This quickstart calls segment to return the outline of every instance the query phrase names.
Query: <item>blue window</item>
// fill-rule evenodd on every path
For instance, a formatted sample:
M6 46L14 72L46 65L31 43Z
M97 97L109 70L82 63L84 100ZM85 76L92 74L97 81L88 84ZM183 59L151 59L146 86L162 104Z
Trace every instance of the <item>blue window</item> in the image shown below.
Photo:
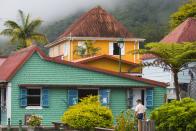
M38 88L21 88L20 93L21 91L20 96L20 105L21 107L34 106L38 106L47 107L49 106L48 97L49 99L48 92L49 92L47 88L42 88L44 89Z
M127 98L128 100L127 99L128 108L132 108L133 106L133 90L132 89L128 89L127 96L129 97Z
M100 100L101 104L105 106L109 106L110 100L110 89L101 89L99 90Z
M68 89L68 106L70 106L74 105L78 103L78 90L74 89L70 89L69 91Z
M146 107L148 108L152 108L153 106L153 89L147 89L146 92Z

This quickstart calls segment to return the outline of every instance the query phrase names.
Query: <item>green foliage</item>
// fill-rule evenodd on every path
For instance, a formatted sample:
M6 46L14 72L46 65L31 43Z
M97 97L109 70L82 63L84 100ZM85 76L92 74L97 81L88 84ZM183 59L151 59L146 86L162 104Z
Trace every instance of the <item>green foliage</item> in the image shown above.
M124 111L120 113L117 117L116 121L117 121L115 128L115 131L132 131L134 128L134 118L133 120L134 116L133 118L133 113L131 113L131 110L127 110L125 113Z
M42 21L38 19L30 20L30 16L29 13L26 17L24 14L21 10L19 10L19 14L21 19L21 23L19 25L17 22L9 20L4 23L4 24L7 28L3 30L0 34L3 35L7 36L11 38L11 43L17 44L18 49L23 48L24 48L31 45L33 42L37 42L42 43L42 44L47 43L47 38L42 34L38 32L37 33L37 28L41 26Z
M88 40L86 41L85 41L84 45L80 46L77 46L76 50L74 51L74 55L76 53L83 58L86 57L88 57L95 56L100 49L100 48L95 47L93 46L93 42Z
M189 0L189 2L188 2L179 8L177 12L176 12L170 16L170 23L169 21L171 28L175 28L176 27L183 22L188 18L191 17L195 17L196 19L196 0Z
M177 101L175 100L170 103L165 104L158 108L153 111L151 115L151 119L154 119L156 122L156 127L157 131L195 131L196 127L196 101L193 99L189 98L185 98L181 100L183 101Z
M78 129L83 129L87 130L96 127L111 127L113 122L113 118L111 110L107 107L101 105L98 101L99 96L91 96L81 99L81 102L73 106L69 107L69 108L64 114L61 121L73 128Z
M194 43L190 43L186 42L188 43L175 44L177 43L170 44L162 43L148 43L145 47L145 49L142 49L134 51L135 53L146 54L152 54L158 57L157 58L155 61L148 63L144 63L144 66L159 66L167 70L171 70L173 72L174 76L174 83L176 90L176 96L178 100L180 99L179 95L180 93L179 91L178 76L177 74L190 62L192 62L196 61L196 44Z
M33 115L32 116L31 115L27 121L27 125L34 127L42 125L41 124L42 120L43 120L41 116Z

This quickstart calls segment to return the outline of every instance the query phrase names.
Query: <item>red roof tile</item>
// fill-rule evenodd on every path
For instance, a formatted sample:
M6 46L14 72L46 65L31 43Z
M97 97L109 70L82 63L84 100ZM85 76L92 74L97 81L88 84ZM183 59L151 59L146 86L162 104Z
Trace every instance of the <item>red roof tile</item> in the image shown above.
M145 54L142 56L142 60L144 60L156 58L156 56L151 54Z
M196 18L189 18L186 20L178 26L171 32L160 41L160 42L167 43L175 43L190 42L195 42L196 40Z
M29 47L18 51L10 55L2 65L1 64L0 71L0 81L9 81L22 66L32 55L35 52L39 53L39 54L41 57L43 59L50 62L54 62L60 64L64 64L78 68L80 68L88 70L102 73L115 76L124 78L138 81L142 82L155 86L166 87L167 85L167 84L160 82L143 78L127 75L122 73L118 73L101 69L96 68L87 66L82 64L76 63L71 62L57 59L46 56L44 52L34 45Z
M0 56L0 66L4 63L7 58L8 57Z
M4 62L0 67L0 80L9 80L14 73L15 75L15 73L22 65L28 58L28 56L29 56L33 53L33 49L37 47L36 46L33 46L26 48L11 54Z
M124 26L110 14L106 11L100 7L97 7L92 9L83 15L70 26L58 39L60 38L69 36L70 34L75 37L116 37L131 38L132 36Z
M160 42L168 44L172 43L176 43L191 42L196 42L196 18L189 18L186 20L178 26L172 31L161 40ZM144 54L142 58L143 60L156 58L157 57L151 54Z

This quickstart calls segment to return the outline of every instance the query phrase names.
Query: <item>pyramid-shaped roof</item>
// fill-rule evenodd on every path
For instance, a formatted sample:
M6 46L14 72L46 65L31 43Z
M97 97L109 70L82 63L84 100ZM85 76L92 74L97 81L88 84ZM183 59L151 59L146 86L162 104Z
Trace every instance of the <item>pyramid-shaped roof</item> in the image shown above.
M189 18L186 20L178 26L171 32L160 41L160 42L167 43L177 43L188 42L192 42L196 41L196 18Z
M72 24L59 38L70 36L70 35L74 37L118 37L127 38L131 38L132 36L126 28L116 19L110 14L106 11L100 7L97 7L92 9L83 15Z

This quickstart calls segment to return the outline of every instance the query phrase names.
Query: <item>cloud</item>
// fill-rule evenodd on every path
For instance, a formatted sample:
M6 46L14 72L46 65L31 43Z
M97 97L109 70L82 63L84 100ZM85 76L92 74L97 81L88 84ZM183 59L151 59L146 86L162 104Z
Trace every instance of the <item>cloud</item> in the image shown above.
M49 21L56 21L54 20L61 18L59 17L64 17L76 12L77 11L81 9L91 8L95 6L100 5L105 7L110 8L114 7L118 3L124 1L122 0L0 0L1 1L0 10L0 29L2 29L3 22L7 20L8 19L12 19L17 20L17 13L18 9L20 9L24 11L26 13L30 13L32 17L39 17L46 22Z

